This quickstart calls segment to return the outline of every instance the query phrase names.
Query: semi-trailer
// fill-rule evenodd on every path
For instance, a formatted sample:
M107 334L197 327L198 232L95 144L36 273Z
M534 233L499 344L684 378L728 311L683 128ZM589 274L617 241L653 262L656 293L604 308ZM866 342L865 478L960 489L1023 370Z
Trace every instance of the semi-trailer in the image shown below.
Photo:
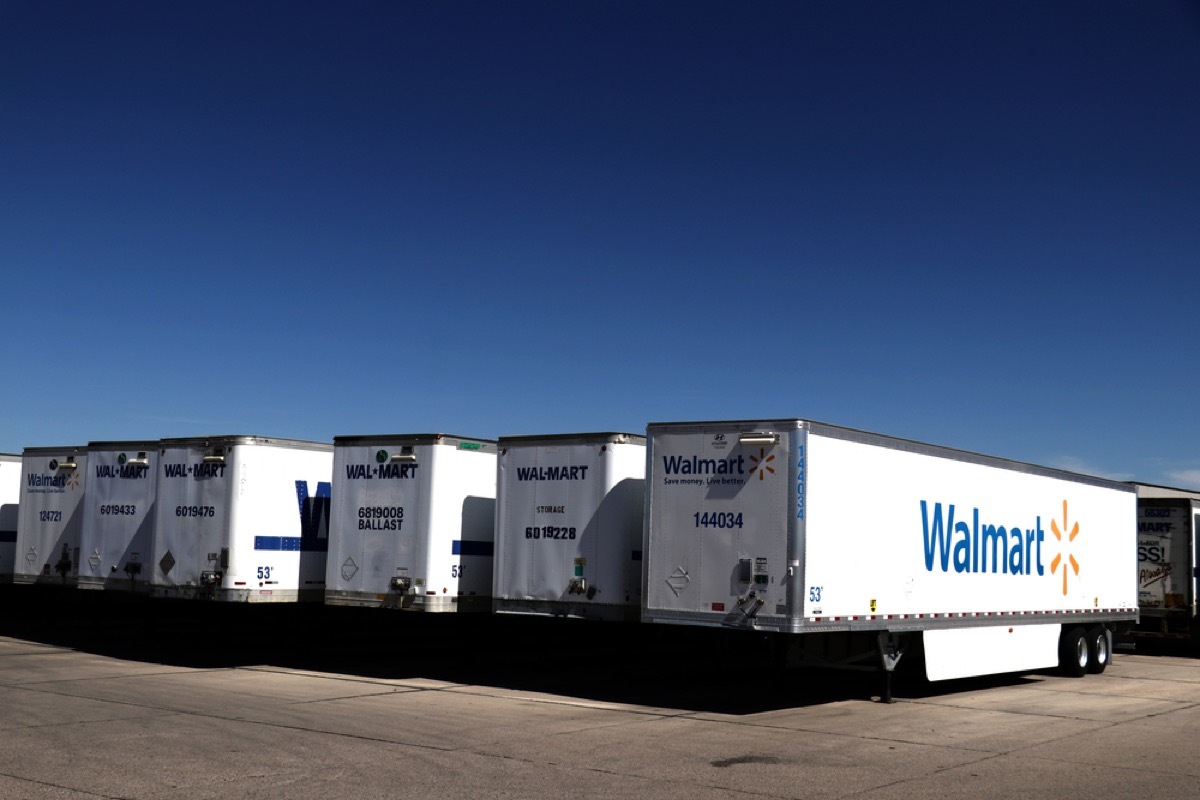
M155 514L150 561L151 595L237 602L267 602L322 601L324 589L333 449L332 444L255 436L231 435L160 440Z
M373 606L433 612L491 611L496 485L496 441L433 433L334 437L333 497L325 601L329 605Z
M635 621L639 618L641 602L642 530L646 460L644 435L623 433L572 434L500 437L497 476L496 538L493 607L496 612Z
M155 441L96 441L88 444L88 480L82 508L83 518L80 541L79 588L146 592L149 586L147 560L153 543L159 442Z
M78 584L80 543L83 518L82 504L86 489L88 453L85 446L29 447L22 452L20 493L13 579L16 584L47 583L73 587Z
M1191 639L1193 644L1200 645L1200 621L1197 616L1197 591L1200 580L1200 565L1197 554L1200 549L1200 492L1134 482L1138 497L1137 534L1140 622L1131 632L1134 636Z
M1102 671L1111 658L1113 629L1137 621L1138 599L1135 564L1136 492L1124 483L796 418L649 424L643 622L722 626L770 632L790 656L817 663L876 664L889 675L905 652L920 649L929 680L1060 667L1071 675Z
M0 454L0 583L12 583L14 570L20 490L21 456L13 454Z

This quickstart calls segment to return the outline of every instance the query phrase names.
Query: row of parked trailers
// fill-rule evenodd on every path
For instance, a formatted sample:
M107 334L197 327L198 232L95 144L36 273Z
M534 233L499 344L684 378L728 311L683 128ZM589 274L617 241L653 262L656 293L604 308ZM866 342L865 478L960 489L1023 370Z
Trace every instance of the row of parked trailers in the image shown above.
M805 659L845 662L875 657L889 671L917 638L931 679L1062 666L1077 672L1102 670L1110 658L1113 629L1147 616L1162 633L1192 626L1196 613L1196 530L1200 525L1200 493L1138 486L798 419L735 422L650 424L645 435L608 433L482 439L439 434L336 437L332 444L251 436L225 436L32 448L0 459L0 579L218 601L280 602L309 601L442 612L475 610L748 628L782 634L820 634L782 637Z
M41 583L147 593L155 596L255 602L323 601L331 604L385 606L430 611L491 611L494 598L505 610L636 618L640 593L640 545L645 462L644 436L617 434L509 438L501 441L433 434L337 437L335 444L246 436L89 443L86 447L28 448L21 457L6 456L4 512L13 524L0 552L0 572L19 584ZM506 534L497 548L497 519Z

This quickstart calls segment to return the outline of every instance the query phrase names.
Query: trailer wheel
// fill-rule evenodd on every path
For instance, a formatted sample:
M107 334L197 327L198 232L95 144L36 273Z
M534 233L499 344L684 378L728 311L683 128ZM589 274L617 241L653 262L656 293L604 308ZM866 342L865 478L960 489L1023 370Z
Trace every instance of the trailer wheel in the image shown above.
M1089 661L1087 671L1093 674L1101 674L1111 662L1111 652L1107 632L1103 626L1095 626L1088 631L1086 637Z
M1060 639L1059 660L1060 669L1063 674L1070 677L1082 677L1087 673L1090 662L1090 657L1088 638L1083 628L1077 627L1065 631Z

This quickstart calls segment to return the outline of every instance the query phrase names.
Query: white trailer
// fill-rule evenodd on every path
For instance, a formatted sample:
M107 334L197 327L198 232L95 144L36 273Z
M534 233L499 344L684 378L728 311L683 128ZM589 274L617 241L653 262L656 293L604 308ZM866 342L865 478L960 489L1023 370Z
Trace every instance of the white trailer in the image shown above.
M498 612L637 621L641 604L642 527L645 475L645 437L626 433L589 433L585 434L500 437L499 445L493 609Z
M1112 626L1138 618L1134 540L1136 503L1133 487L1117 482L799 419L743 421L650 424L643 621L728 626L806 636L782 637L805 660L845 661L877 659L888 675L909 645L920 641L929 680L1060 667L1072 674L1103 670L1112 655Z
M459 611L491 611L496 483L496 441L439 434L400 434L371 436L335 436L334 494L326 584L326 604L373 606L440 612Z
M88 480L84 500L80 546L79 585L81 589L108 589L144 592L148 590L149 569L145 565L153 543L159 441L90 442L88 446Z
M1195 643L1200 644L1200 623L1197 606L1198 583L1200 578L1200 492L1134 482L1138 496L1137 529L1140 623L1133 631L1134 635L1179 638L1192 637Z
M79 555L83 513L81 508L87 481L88 448L80 446L61 447L31 447L23 450L14 572L14 584L49 583L72 587L77 585L79 573Z
M161 440L160 445L152 554L151 593L158 596L253 602L320 601L323 596L331 486L332 444L252 436L218 436Z
M0 454L0 583L9 583L13 580L18 522L18 515L20 491L21 457L13 454Z

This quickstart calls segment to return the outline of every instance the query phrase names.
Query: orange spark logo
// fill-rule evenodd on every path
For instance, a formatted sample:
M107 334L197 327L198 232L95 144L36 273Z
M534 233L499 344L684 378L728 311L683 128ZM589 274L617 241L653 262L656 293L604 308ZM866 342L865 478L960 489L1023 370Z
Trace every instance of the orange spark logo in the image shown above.
M749 471L753 476L757 469L758 478L761 480L765 479L765 472L769 471L772 475L776 473L773 467L769 466L770 462L775 459L775 455L766 456L765 452L765 448L760 448L760 452L758 456L752 454L748 456L754 464Z
M1057 520L1051 520L1051 530L1056 539L1062 542L1064 534L1067 530L1068 522L1068 502L1064 498L1063 505L1063 512L1062 529L1060 530ZM1051 573L1056 573L1061 563L1063 567L1062 575L1063 589L1063 595L1067 596L1068 586L1068 566L1062 562L1063 556L1061 552L1051 561ZM1079 565L1073 554L1068 554L1067 559L1071 569L1077 577L1079 573ZM1079 523L1075 521L1067 538L1067 542L1073 542L1079 532Z

